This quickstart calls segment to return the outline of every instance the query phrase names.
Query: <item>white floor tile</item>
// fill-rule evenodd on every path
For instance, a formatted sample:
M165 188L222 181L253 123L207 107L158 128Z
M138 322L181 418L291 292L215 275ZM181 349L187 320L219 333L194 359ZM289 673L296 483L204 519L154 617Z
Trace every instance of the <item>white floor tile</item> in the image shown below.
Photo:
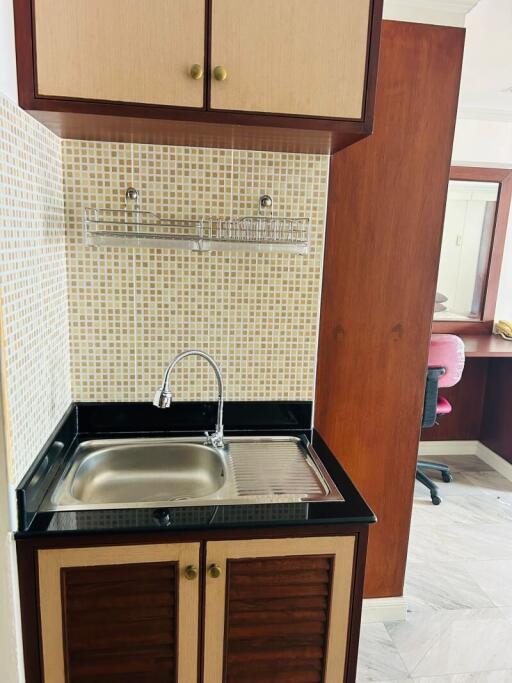
M430 617L429 633L437 633L437 638L433 634L430 648L410 672L413 677L489 671L504 669L512 669L512 625L498 609L443 612ZM398 647L400 654L404 657L402 650ZM393 640L396 645L397 639L393 636Z
M493 607L494 604L490 598L465 569L465 564L461 562L412 562L408 564L406 577L405 592L408 597L415 599L417 605L423 604L436 610L449 610L471 608Z
M443 499L441 506L432 506L428 491L420 484L416 484L405 591L409 614L405 622L384 624L366 624L362 631L357 683L406 683L512 683L512 484L474 456L450 456L442 460L451 466L455 480L449 484L439 483L440 494Z
M495 605L500 606L508 606L512 607L512 560L482 560L480 561L468 561L466 564L466 570L479 587L489 596Z
M414 683L512 683L512 670L502 670L500 671L496 671L469 673L459 674L444 676L413 678Z
M383 624L376 623L362 624L358 664L357 683L366 683L378 681L388 681L407 680L408 672L392 640Z

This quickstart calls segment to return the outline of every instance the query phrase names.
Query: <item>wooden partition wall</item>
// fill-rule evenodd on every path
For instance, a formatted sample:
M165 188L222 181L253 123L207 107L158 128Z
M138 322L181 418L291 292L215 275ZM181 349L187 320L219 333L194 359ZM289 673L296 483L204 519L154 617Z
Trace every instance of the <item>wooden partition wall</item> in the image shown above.
M335 452L376 513L380 521L371 529L365 588L367 598L402 595L429 342L461 68L464 38L464 29L387 21L383 22L374 135L335 155L332 159L324 271L316 397L316 427Z

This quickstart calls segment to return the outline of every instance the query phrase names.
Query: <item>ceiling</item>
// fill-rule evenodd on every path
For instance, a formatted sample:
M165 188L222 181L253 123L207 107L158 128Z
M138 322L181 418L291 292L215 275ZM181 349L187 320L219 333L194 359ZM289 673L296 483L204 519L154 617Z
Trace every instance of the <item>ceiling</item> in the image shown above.
M512 121L512 0L481 0L466 16L466 38L459 105L459 117L470 118Z

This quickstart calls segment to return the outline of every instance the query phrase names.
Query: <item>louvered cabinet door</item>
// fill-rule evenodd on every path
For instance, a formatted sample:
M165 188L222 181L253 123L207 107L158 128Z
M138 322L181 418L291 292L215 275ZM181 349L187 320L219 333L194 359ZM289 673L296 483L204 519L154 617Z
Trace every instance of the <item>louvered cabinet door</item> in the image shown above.
M199 566L199 543L38 550L40 621L41 625L44 683L197 683L198 611L198 579L187 580L183 572L188 565Z
M345 670L351 599L355 537L305 538L211 542L207 544L207 569L205 607L205 622L204 683L342 683L345 679Z

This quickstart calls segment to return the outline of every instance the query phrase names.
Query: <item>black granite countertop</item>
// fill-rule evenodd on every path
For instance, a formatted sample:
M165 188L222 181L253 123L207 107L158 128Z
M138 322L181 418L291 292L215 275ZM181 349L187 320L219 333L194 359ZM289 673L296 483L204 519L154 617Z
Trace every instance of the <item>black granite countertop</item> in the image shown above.
M226 436L277 435L306 436L344 498L343 502L266 503L262 504L171 507L81 511L41 512L39 508L48 489L53 486L68 458L79 442L93 438L197 436L213 425L216 403L185 403L173 405L172 411L161 411L148 404L79 404L73 405L17 490L19 527L16 538L56 535L153 531L191 529L252 528L311 525L373 523L376 517L354 485L345 471L316 430L311 429L311 404L307 402L226 402L225 417Z

